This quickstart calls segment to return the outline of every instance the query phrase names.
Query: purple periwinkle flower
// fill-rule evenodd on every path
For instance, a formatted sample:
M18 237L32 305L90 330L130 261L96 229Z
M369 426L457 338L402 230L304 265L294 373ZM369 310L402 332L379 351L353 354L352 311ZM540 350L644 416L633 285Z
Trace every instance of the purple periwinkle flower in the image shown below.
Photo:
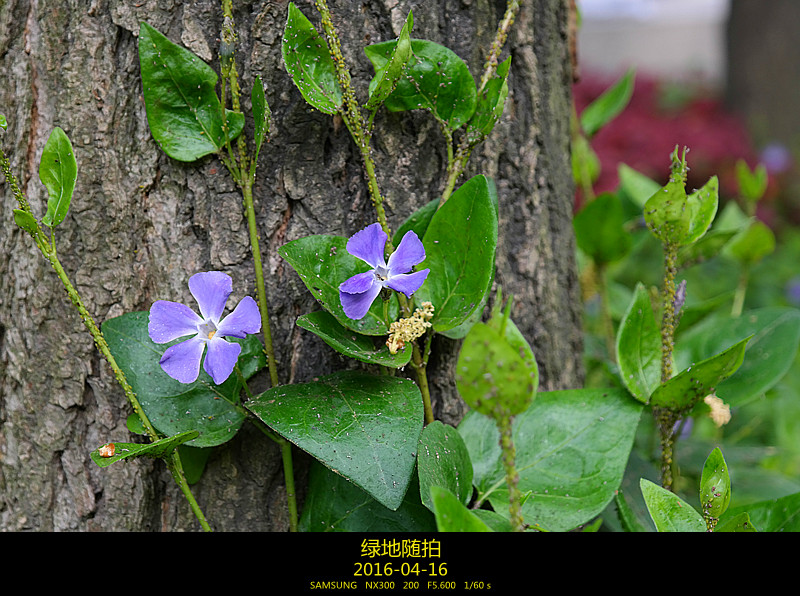
M224 337L244 338L248 334L258 333L261 328L261 319L258 307L254 299L248 296L244 297L232 312L221 318L229 296L232 291L232 280L227 274L215 271L197 273L189 279L189 288L198 304L201 315L196 314L192 309L181 303L161 300L154 302L150 310L148 330L150 338L156 343L163 344L185 336L194 336L186 340L169 347L160 360L161 367L169 376L182 383L191 384L198 378L201 360L207 347L203 368L217 385L221 384L230 376L237 362L241 349L239 344L226 341Z
M413 266L425 260L425 251L422 243L414 231L406 232L399 245L386 262L384 255L387 237L379 223L374 223L353 235L348 241L346 248L350 254L364 261L373 268L369 271L352 276L339 286L340 299L346 316L357 321L366 315L373 302L385 286L409 297L420 288L429 273L429 268L411 273Z

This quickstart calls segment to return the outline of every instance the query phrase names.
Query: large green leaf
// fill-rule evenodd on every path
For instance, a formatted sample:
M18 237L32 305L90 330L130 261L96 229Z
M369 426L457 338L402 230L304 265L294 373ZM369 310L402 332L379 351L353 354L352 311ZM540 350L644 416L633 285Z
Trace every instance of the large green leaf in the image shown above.
M783 497L729 508L718 523L722 525L747 512L754 526L761 532L800 532L800 493L794 493Z
M319 378L312 382L275 387L248 401L246 407L271 428L336 472L360 487L389 509L397 509L401 504L414 469L418 439L423 426L423 410L421 394L415 383L400 377L368 375L360 372L347 371Z
M489 290L489 282L493 275L495 253L497 241L497 213L492 201L489 180L481 174L472 178L459 187L439 209L432 218L423 239L426 259L420 267L431 268L425 283L414 296L417 303L429 301L434 305L435 312L432 322L434 330L441 332L455 327L467 319L481 304L485 295Z
M287 71L304 98L310 105L324 113L332 115L337 112L343 101L342 90L337 79L335 67L326 42L308 19L291 1L288 10L288 15L281 46L282 55Z
M374 337L360 334L341 325L334 316L325 311L319 311L300 316L296 322L298 326L315 334L321 338L331 347L345 355L364 362L396 368L401 368L409 363L412 352L411 346L406 346L395 354L391 353L385 343L381 341L377 347Z
M215 385L210 377L202 368L198 380L191 384L183 384L169 377L161 368L159 361L165 350L183 339L165 344L156 344L150 338L148 332L149 312L142 311L127 313L102 323L102 330L112 354L128 380L146 414L156 429L167 435L177 435L188 430L199 430L200 436L189 443L193 447L214 446L230 440L238 431L246 416L233 405L238 401L242 386L235 374L220 385ZM229 338L242 346L238 365L246 379L266 365L263 348L257 336L250 335L245 339Z
M417 463L420 485L420 494L423 504L432 509L433 505L429 489L435 486L445 488L464 504L468 504L472 495L472 486L473 472L467 449L462 437L455 428L436 420L426 426L420 436Z
M655 389L651 395L650 402L653 406L669 408L675 410L685 410L690 409L698 402L718 388L719 384L733 374L741 365L744 359L746 346L750 338L748 337L712 357L691 365Z
M526 523L554 531L567 531L587 522L601 512L613 498L621 483L643 406L631 398L627 391L619 389L583 389L564 391L540 392L530 408L515 418L513 424L513 438L516 450L516 466L520 477L519 488L523 494L531 491L521 508ZM465 440L475 471L475 482L480 498L488 498L497 512L508 512L508 496L499 446L499 433L484 416L471 410L458 427Z
M221 104L215 90L218 77L214 71L196 55L172 42L149 24L141 22L138 43L143 92L149 127L155 140L166 154L179 161L190 162L220 150L226 143L226 126L228 139L233 141L241 132L244 125L244 114L227 110L224 123Z
M656 527L659 532L705 532L707 528L702 516L690 505L671 492L645 479L641 479L640 486L645 502Z
M744 312L739 318L722 313L713 314L680 336L680 341L676 344L675 361L678 368L686 368L695 362L721 350L744 337L753 336L748 343L744 361L735 373L716 387L717 395L729 404L739 406L760 396L780 381L794 362L800 343L800 311L792 308L770 307Z
M46 213L42 218L42 223L50 227L55 227L63 221L68 211L75 186L77 177L77 164L71 143L65 132L57 126L52 131L44 147L39 166L39 178L48 191L49 196Z
M393 47L387 60L378 57L378 61L383 63L379 70L376 66L376 73L369 86L369 98L364 107L370 110L376 110L395 89L399 80L404 74L406 65L412 54L410 31L413 25L413 16L410 11L398 39L393 42ZM371 52L370 45L364 50L369 58Z
M348 253L346 249L347 239L339 236L325 235L311 235L290 242L279 248L279 253L295 270L310 292L323 308L334 316L343 326L365 335L388 335L388 329L384 316L382 298L376 299L366 316L359 320L349 319L344 313L339 296L339 285L353 275L369 270L369 265ZM391 321L396 320L399 314L399 307L396 296L390 296L389 315Z
M406 66L405 76L399 79L395 89L385 100L384 104L389 111L402 111L427 108L444 127L454 130L466 123L472 116L476 109L477 93L475 82L465 62L449 49L434 42L416 39L411 41L412 55ZM376 71L382 71L393 54L397 39L368 46L365 50Z
M648 291L642 284L637 284L633 298L621 322L617 333L616 344L617 361L621 380L635 398L643 403L647 403L653 390L660 385L661 375L661 357L662 353L660 331L654 315Z
M413 475L406 495L401 505L395 510L388 509L360 488L327 468L313 459L309 471L308 487L299 524L299 530L309 532L431 532L437 530L433 513L421 504L416 476Z

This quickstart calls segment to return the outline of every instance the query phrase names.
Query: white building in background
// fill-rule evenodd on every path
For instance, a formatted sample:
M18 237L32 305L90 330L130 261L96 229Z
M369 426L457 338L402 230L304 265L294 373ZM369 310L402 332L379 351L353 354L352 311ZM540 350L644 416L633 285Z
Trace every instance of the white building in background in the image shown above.
M583 71L615 75L632 66L644 72L671 79L702 78L712 85L724 85L725 69L725 27L730 0L577 0L582 20L578 38L578 58Z

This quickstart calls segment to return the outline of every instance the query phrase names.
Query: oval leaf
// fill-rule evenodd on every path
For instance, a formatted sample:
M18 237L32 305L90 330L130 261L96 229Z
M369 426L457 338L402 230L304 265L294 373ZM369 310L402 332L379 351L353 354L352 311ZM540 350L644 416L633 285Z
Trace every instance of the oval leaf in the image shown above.
M385 343L381 341L376 348L374 337L360 334L341 325L332 314L324 311L318 311L299 317L296 322L298 326L315 334L321 338L330 346L342 354L364 362L395 368L401 368L409 363L412 351L411 346L407 346L392 355Z
M140 25L138 46L144 97L149 127L155 140L166 154L179 161L190 162L217 151L226 144L226 126L228 140L233 140L242 132L245 117L240 113L227 110L224 124L221 113L222 107L215 90L218 78L216 73L196 55L171 41L153 27L144 22Z
M488 179L481 174L469 180L453 193L432 218L423 239L426 256L423 267L431 268L425 283L415 294L415 300L419 303L430 300L436 310L432 321L434 330L441 332L455 327L466 320L482 302L494 272L494 261L497 242L497 213L491 199L491 192Z
M581 126L587 136L591 137L606 124L624 110L633 94L635 78L635 71L631 68L618 81L588 105L582 112L580 116Z
M46 213L42 219L42 223L50 227L54 227L60 224L66 216L70 205L77 178L77 164L71 143L65 132L61 128L57 127L52 131L44 148L39 166L39 176L41 181L47 189L49 195Z
M288 73L306 101L313 107L327 114L331 115L337 112L343 101L342 91L336 76L335 67L326 42L305 15L293 3L289 3L288 15L281 46L284 63Z
M435 486L445 488L465 505L469 503L473 490L472 485L473 473L472 466L466 446L462 437L455 428L436 420L426 426L420 436L417 459L417 465L420 484L420 496L423 504L433 511L433 505L430 493L431 488Z
M659 532L705 532L707 528L702 516L690 505L671 492L645 479L640 479L640 486L647 508Z
M660 329L653 312L648 291L642 284L637 284L633 298L621 322L617 333L616 344L617 359L621 380L635 398L643 403L647 403L653 390L660 385L661 373L661 357L662 353Z

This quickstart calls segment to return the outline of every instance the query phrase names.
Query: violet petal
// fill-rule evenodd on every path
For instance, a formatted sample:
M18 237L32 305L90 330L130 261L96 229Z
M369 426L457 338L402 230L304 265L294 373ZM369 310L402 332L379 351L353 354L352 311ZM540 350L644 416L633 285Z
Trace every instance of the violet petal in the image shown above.
M229 342L217 336L207 342L208 348L203 366L205 371L210 375L215 384L220 385L230 376L234 369L241 351L241 346L236 343Z
M349 318L355 320L360 320L367 314L373 302L380 292L382 285L375 283L368 291L358 294L351 294L340 291L340 299L345 315Z
M408 274L393 275L388 281L387 286L394 290L402 293L409 297L421 287L431 269L425 269L420 271Z
M408 231L402 238L400 243L396 249L390 256L387 264L390 275L402 274L411 271L412 267L422 262L425 258L425 251L422 243L416 233L412 231Z
M358 232L353 235L348 241L346 247L348 253L364 261L374 268L380 265L385 265L385 258L384 254L387 236L379 223L374 223Z
M339 287L340 291L350 294L360 294L369 291L372 286L375 282L375 273L373 269L353 276L344 281Z
M206 342L199 337L195 337L172 346L167 349L160 360L160 364L162 368L170 377L182 383L189 384L197 380L199 374L200 362Z
M224 273L216 271L196 273L189 280L189 288L197 302L203 319L218 322L223 312L229 296L232 291L232 280L230 276Z
M156 343L166 343L184 336L197 334L197 325L202 324L203 320L189 307L181 303L159 300L152 304L149 314L148 331L150 338Z
M234 310L218 323L216 336L222 337L229 336L243 338L248 334L253 334L258 333L261 329L261 316L256 302L251 296L245 296L239 303Z

